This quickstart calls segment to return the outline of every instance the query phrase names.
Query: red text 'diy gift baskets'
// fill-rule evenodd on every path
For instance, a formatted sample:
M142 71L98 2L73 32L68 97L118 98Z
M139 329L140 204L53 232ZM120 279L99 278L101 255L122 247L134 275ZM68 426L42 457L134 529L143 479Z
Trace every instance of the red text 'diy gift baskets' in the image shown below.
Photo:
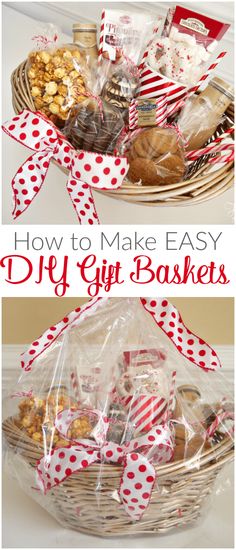
M220 371L220 361L214 349L187 328L176 308L164 298L136 299L120 299L96 298L70 313L57 324L52 326L21 355L22 376L6 402L10 411L2 425L6 441L8 466L26 492L44 507L64 526L85 532L108 536L143 533L160 533L174 527L191 523L199 517L206 498L214 489L214 480L224 464L233 458L234 419L232 398L225 386L224 379Z

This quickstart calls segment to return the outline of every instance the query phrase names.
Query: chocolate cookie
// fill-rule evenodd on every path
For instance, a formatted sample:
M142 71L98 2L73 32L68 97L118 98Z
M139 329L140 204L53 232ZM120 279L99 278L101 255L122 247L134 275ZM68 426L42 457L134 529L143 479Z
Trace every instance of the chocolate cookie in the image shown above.
M83 149L89 151L93 151L94 144L97 140L97 136L99 135L102 122L101 119L101 115L99 111L95 109L96 110L94 110L88 114L86 121L86 130L84 134Z
M76 149L83 149L87 151L91 151L103 153L113 153L117 140L124 125L123 118L118 110L103 102L101 110L96 100L89 99L77 108L74 109L64 130L65 135Z
M105 100L106 101L111 104L121 109L126 109L129 107L129 103L126 99L126 98L115 95L108 91L103 96Z
M104 92L107 92L113 96L117 97L121 97L125 100L128 96L129 98L129 94L125 93L121 96L121 89L118 87L114 85L109 81L108 81L105 86L104 88Z
M112 104L121 109L128 109L130 102L135 96L136 91L138 86L138 81L135 77L129 76L123 71L118 71L117 73L113 74L111 78L107 81L103 88L102 95L107 102Z
M111 80L112 84L118 88L120 88L121 92L124 97L134 97L136 91L138 86L138 81L135 77L131 77L127 76L124 72L121 71L114 74Z

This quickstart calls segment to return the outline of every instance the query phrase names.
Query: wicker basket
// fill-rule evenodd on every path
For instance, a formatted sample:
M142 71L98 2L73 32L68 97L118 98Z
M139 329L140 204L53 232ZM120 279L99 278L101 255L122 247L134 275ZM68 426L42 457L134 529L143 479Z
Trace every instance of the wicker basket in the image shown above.
M183 181L175 184L156 186L142 186L129 183L125 181L120 189L108 191L98 191L114 198L124 200L129 202L151 206L158 205L165 206L194 205L216 197L221 194L232 186L234 174L233 162L224 165L217 170L212 170L208 163L209 155L205 155L204 157L192 163L187 175ZM27 61L23 61L13 73L11 78L12 90L12 101L14 110L17 114L24 109L35 111L34 103L32 98L26 69ZM211 141L217 137L234 123L234 104L231 104L226 112L227 116L225 124L218 127L216 132L209 141Z
M53 488L45 498L50 500L50 508L58 521L65 527L74 529L81 532L107 537L113 537L129 535L164 533L175 527L193 523L199 516L206 497L211 493L216 476L224 465L233 459L233 440L226 436L222 441L209 450L202 454L197 466L192 458L187 465L182 461L167 464L156 468L158 482L154 488L150 503L141 520L137 522L132 522L123 509L111 496L114 491L118 489L122 470L120 466L105 464L93 464L88 469L73 474L58 486ZM3 424L3 429L8 445L13 452L17 450L28 464L30 468L35 469L36 461L43 456L43 447L36 444L18 428L14 422L14 418L8 418ZM98 477L100 482L99 492L97 488Z

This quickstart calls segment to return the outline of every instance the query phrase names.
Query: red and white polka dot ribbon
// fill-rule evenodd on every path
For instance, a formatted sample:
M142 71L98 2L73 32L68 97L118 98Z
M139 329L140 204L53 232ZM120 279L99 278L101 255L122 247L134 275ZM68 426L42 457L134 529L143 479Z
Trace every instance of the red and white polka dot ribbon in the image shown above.
M166 299L160 298L141 298L142 305L152 316L157 325L162 329L175 346L178 351L186 358L193 363L205 370L210 370L214 371L221 366L220 360L212 347L203 340L189 330L184 323L180 314L177 309Z
M84 151L76 151L55 126L38 112L34 113L25 109L24 111L2 126L3 130L11 137L34 152L19 169L12 181L14 201L13 215L15 219L26 210L40 190L44 182L51 159L64 168L69 169L69 177L67 183L67 190L81 224L95 224L99 223L91 188L98 189L115 189L121 186L123 180L128 170L128 163L126 157L107 155Z
M144 308L152 317L158 326L164 332L174 345L180 354L193 363L205 370L210 370L214 371L221 366L220 360L212 347L203 340L189 330L185 325L179 312L167 299L159 298L140 298L141 303ZM30 371L33 363L42 353L50 347L61 334L67 331L73 326L79 326L83 320L94 313L98 308L102 309L110 298L102 298L98 297L91 300L80 308L77 308L71 312L58 323L47 330L42 336L32 343L30 347L21 356L21 366L26 371Z
M146 451L155 449L155 464L163 464L171 460L173 453L173 443L171 431L167 425L157 426L145 435L120 446L111 441L106 441L106 427L104 427L103 437L101 425L108 426L108 420L96 411L92 411L98 418L100 429L96 433L96 426L93 435L94 439L79 440L65 447L55 449L38 461L36 471L37 483L44 494L74 473L87 468L96 462L120 463L123 467L118 494L121 502L127 514L134 520L139 520L149 504L156 477L155 468L142 452L142 448ZM66 438L70 424L85 412L68 410L61 411L56 419L55 424L61 435Z

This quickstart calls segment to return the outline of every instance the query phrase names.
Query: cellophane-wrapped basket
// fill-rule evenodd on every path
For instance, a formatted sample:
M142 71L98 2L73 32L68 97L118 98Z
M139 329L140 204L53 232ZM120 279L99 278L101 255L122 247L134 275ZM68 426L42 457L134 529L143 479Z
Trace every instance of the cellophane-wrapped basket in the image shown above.
M22 373L18 383L7 400L8 413L3 423L8 466L13 476L17 478L23 490L39 503L65 527L105 537L146 533L163 533L173 528L190 524L199 518L205 502L214 490L214 482L222 467L233 458L233 405L231 393L220 372L220 362L214 350L185 326L178 311L165 299L114 298L96 298L70 313L56 325L49 328L21 357Z

